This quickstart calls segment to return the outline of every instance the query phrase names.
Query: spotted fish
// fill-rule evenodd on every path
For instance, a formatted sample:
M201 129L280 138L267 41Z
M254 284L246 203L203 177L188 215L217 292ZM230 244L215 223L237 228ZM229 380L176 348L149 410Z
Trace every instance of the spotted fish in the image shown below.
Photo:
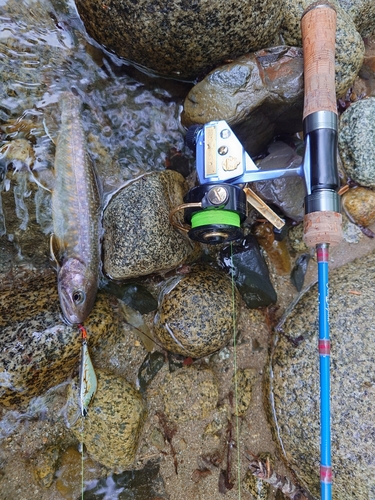
M100 268L100 224L102 212L100 190L92 162L87 152L85 136L81 120L81 100L70 92L64 92L61 97L60 103L61 111L61 128L57 139L55 159L55 178L52 193L53 232L51 239L51 253L57 264L58 293L61 307L65 321L69 324L76 324L83 323L93 308L97 292Z

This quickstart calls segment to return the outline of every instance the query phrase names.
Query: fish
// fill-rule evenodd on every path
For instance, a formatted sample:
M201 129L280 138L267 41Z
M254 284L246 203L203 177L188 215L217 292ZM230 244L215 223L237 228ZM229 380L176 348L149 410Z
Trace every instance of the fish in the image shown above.
M51 195L53 227L50 245L52 259L56 262L58 294L64 320L68 325L81 324L86 320L94 306L98 287L101 264L100 251L102 205L100 187L93 163L87 151L86 140L81 118L81 101L79 97L70 92L64 92L60 98L61 120L61 127L57 138L54 167L54 184Z

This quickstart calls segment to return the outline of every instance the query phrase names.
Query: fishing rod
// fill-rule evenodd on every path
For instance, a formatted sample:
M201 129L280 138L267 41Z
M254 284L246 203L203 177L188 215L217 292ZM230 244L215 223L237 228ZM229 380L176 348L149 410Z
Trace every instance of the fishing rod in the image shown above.
M331 432L330 391L330 341L328 275L329 247L340 243L342 236L342 219L340 211L340 199L338 194L339 180L337 165L337 113L335 83L335 58L336 12L334 7L327 2L321 1L309 6L302 15L301 23L304 57L304 102L303 123L305 146L304 162L306 178L307 195L305 199L304 240L307 245L316 249L318 268L319 324L320 404L320 486L321 500L331 500L332 496Z
M305 243L316 250L318 266L319 322L321 460L320 472L321 500L332 500L331 434L330 429L330 355L328 289L328 273L329 247L340 243L342 236L342 219L340 211L340 199L338 194L339 180L337 165L337 113L335 83L335 57L336 11L327 1L321 0L309 6L304 12L301 21L304 56L304 100L303 123L305 150L301 166L288 169L261 170L257 167L225 120L218 120L189 128L186 137L186 144L196 151L196 168L199 185L191 189L184 198L184 203L174 208L170 214L170 222L178 229L188 234L191 239L208 244L220 244L243 237L241 226L247 215L247 204L251 205L275 226L275 231L280 231L285 223L246 184L253 182L297 175L304 179L306 194L305 200L304 239ZM176 219L176 212L184 210L184 223Z

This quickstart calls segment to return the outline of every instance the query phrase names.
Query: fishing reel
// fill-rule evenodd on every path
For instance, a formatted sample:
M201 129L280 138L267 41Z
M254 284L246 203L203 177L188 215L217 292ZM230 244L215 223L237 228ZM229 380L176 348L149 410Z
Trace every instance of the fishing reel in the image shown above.
M304 177L303 165L296 168L284 169L259 170L225 120L210 122L202 126L194 126L189 128L186 137L186 142L188 146L196 151L196 168L199 185L191 189L184 198L184 203L171 211L170 218L172 224L179 229L186 232L191 239L208 244L219 244L242 238L243 232L241 225L247 217L247 202L255 208L279 230L284 226L285 222L248 187L244 187L247 183L256 181L273 179L284 176L298 175ZM178 210L184 210L184 219L185 225L179 224L174 217Z

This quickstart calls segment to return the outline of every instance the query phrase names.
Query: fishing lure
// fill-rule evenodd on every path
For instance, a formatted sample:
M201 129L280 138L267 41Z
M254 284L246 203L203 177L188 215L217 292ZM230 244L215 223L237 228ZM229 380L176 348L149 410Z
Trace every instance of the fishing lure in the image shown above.
M97 390L97 379L91 359L89 353L87 343L87 332L83 325L79 325L79 328L82 334L81 362L80 371L80 378L79 401L82 416L86 417L88 412L88 408Z

